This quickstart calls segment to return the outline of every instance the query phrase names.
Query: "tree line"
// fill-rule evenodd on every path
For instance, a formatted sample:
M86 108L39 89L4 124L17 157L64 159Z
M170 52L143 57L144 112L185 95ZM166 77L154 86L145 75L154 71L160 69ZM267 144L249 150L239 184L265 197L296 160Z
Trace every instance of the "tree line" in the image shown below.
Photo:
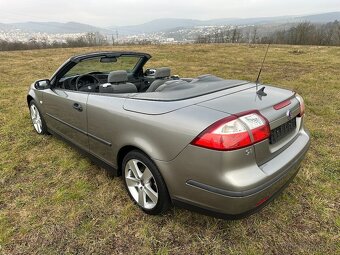
M197 43L260 43L264 43L302 45L315 45L340 46L340 22L336 20L336 21L324 24L316 24L308 22L302 22L285 29L277 29L267 33L263 27L251 27L217 28L214 32L202 35L198 35L195 41ZM86 47L97 46L103 46L116 43L113 37L111 42L106 37L98 32L90 32L76 38L69 38L64 41L55 41L51 42L46 38L39 38L32 37L27 42L17 41L7 41L0 38L0 51L24 50L50 48ZM144 40L124 42L126 44L149 44L156 43L152 41L144 39Z
M58 48L64 48L83 47L100 46L104 46L109 44L107 37L106 37L101 34L97 32L90 32L76 38L69 38L64 41L58 41L48 42L48 38L44 38L38 39L34 37L30 38L27 42L17 41L8 41L0 39L0 51L26 50L35 49Z
M340 22L336 20L336 21L324 24L313 24L309 22L302 22L287 29L280 29L270 33L259 33L258 28L255 26L250 32L249 28L245 28L219 29L212 33L198 36L195 42L198 43L267 43L280 44L303 45L317 45L336 46L340 46Z

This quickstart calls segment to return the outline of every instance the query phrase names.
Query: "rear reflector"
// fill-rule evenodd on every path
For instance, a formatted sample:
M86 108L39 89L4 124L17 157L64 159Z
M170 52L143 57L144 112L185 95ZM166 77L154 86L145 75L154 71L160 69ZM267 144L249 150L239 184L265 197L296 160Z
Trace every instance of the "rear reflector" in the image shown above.
M272 107L276 110L277 110L281 109L291 104L291 100L289 99L287 100L286 100L277 104Z
M251 111L227 117L216 122L209 127L196 137L190 144L210 149L223 151L234 150L246 147L270 137L270 130L268 121L257 111Z
M259 206L265 202L271 197L268 196L266 197L265 197L259 201L256 205L257 206Z

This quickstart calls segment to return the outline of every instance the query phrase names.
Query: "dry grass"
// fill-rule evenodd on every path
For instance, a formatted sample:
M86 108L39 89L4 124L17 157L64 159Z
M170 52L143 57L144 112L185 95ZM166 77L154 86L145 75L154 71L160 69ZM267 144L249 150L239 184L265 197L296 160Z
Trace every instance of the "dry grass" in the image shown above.
M64 60L73 54L99 50L137 50L151 53L154 57L148 66L170 66L177 74L188 77L211 73L227 78L254 80L266 46L228 45L184 45L180 46L148 46L130 47L40 50L17 52L0 52L0 245L0 254L73 254L77 253L116 254L130 253L139 254L340 254L339 244L340 232L339 200L340 87L340 47L306 47L272 46L262 74L262 82L275 84L295 90L304 96L307 106L306 124L312 135L312 146L295 181L283 194L261 212L246 219L238 221L219 220L176 208L165 215L154 217L145 215L130 201L119 178L112 178L77 152L52 136L43 137L35 134L30 122L26 100L27 87L34 79L49 77Z

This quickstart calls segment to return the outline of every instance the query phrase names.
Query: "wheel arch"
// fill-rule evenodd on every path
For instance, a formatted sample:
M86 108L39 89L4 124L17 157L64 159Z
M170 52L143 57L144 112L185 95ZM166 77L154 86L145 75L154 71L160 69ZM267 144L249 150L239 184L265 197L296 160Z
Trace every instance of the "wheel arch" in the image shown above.
M146 156L158 167L156 163L153 159L146 151L147 150L143 150L141 146L131 145L126 145L122 147L118 151L116 159L117 167L117 176L121 176L123 172L122 165L124 157L130 152L134 150L138 151L142 153ZM160 169L159 172L161 173ZM162 177L163 179L163 176Z
M27 103L29 107L31 101L35 99L30 95L27 95Z
M142 150L142 149L132 145L125 145L118 151L116 161L117 159L117 166L118 172L117 170L117 175L120 176L122 175L122 165L124 157L130 152L134 150L136 150L140 151L150 158L151 159L149 155Z

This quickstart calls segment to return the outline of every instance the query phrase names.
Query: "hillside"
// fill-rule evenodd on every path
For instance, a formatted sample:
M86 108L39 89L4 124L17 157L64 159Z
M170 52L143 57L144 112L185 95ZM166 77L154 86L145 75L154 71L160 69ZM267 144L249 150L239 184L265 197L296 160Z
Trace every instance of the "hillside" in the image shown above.
M289 16L269 17L247 18L229 18L219 19L205 20L183 19L175 19L171 18L167 19L161 19L153 20L149 22L132 26L112 26L108 28L115 30L124 35L148 33L163 32L180 28L190 28L198 26L211 26L234 25L242 26L251 25L272 25L292 23L297 23L303 21L307 21L319 23L323 23L332 22L335 20L340 20L340 12L330 12L332 13L327 13L303 16Z
M100 27L74 22L61 23L59 22L32 22L10 23L8 24L0 23L0 31L9 31L18 29L24 32L36 32L56 34L57 33L64 34L71 33L100 32L104 34L112 34L117 32L121 35L130 35L146 33L164 32L175 29L182 28L190 28L200 26L210 26L233 25L243 26L248 25L273 25L291 23L295 23L303 21L307 21L319 23L324 23L331 22L335 20L340 20L340 12L333 12L329 13L325 13L312 15L298 16L261 17L253 18L226 18L207 20L187 19L169 18L157 19L141 24L129 26L116 26L112 25L107 28Z
M6 24L0 23L0 30L12 30L16 29L20 30L24 32L38 33L61 34L79 33L94 32L100 32L105 34L111 32L107 29L106 29L85 24L74 22L61 23L59 22L24 22L20 23L16 23Z

